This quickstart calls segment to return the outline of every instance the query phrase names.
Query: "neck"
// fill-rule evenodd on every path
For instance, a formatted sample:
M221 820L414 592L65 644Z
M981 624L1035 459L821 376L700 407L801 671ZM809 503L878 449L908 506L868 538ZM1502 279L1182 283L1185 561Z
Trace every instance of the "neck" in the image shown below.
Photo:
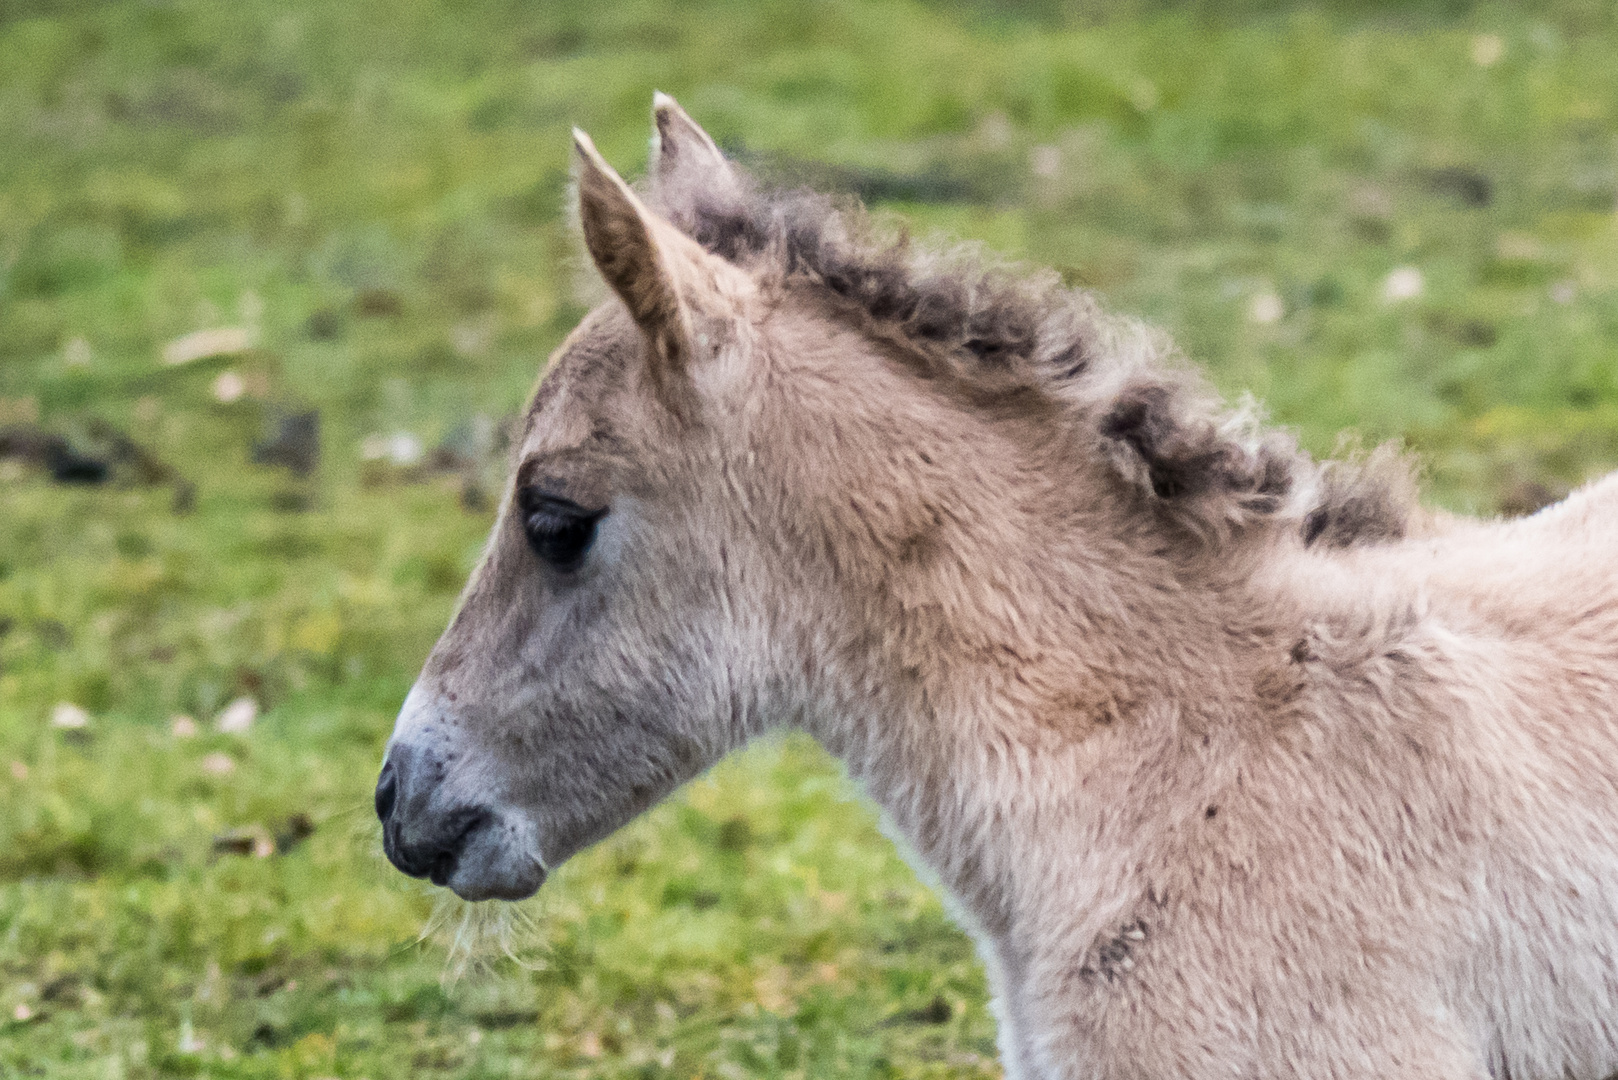
M931 592L906 591L903 575L893 574L883 634L864 637L882 644L845 667L852 677L808 726L849 767L915 851L978 925L996 939L1016 938L1022 911L1049 910L1054 890L1076 919L1105 922L1152 884L1132 879L1140 845L1200 813L1220 780L1221 746L1237 732L1231 720L1254 707L1252 672L1268 650L1269 634L1241 630L1247 605L1234 588L1187 583L1213 579L1141 552L1137 538L1105 540L1088 531L1077 543L1041 549L1041 559L981 566L971 574L939 575Z

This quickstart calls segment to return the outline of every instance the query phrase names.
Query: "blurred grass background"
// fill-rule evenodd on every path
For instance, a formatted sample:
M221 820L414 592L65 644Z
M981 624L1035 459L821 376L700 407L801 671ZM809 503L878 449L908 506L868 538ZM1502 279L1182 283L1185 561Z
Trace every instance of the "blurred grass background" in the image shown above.
M780 739L746 752L553 878L509 959L446 988L443 940L416 944L434 897L383 863L369 803L382 740L486 533L499 483L499 423L519 407L548 351L580 316L563 201L575 122L629 175L645 164L651 90L666 89L743 161L860 193L884 211L1046 266L1169 329L1229 394L1253 393L1322 454L1347 430L1366 443L1397 436L1421 453L1434 501L1477 513L1526 512L1618 462L1618 16L1602 0L1121 3L628 2L0 0L0 1077L994 1076L993 1028L969 945L895 854L833 764L806 742ZM218 731L215 718L245 697L260 711L248 731Z

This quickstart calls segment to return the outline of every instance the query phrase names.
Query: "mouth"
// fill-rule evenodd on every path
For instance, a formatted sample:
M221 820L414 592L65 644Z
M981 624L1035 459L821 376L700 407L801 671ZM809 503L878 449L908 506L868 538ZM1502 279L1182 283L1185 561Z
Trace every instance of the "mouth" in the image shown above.
M453 878L461 860L461 855L469 835L486 822L488 816L480 811L469 815L463 823L459 823L446 839L445 848L433 856L424 868L417 868L418 874L424 874L434 885L447 886Z
M448 888L464 900L522 900L534 894L549 876L530 829L521 819L487 808L467 808L447 815L430 842L400 843L401 823L395 818L384 826L384 851L394 866L409 876L427 879L437 886Z
M548 871L540 855L536 838L525 820L496 813L467 830L452 864L436 868L439 872L428 875L435 884L449 888L462 899L471 901L494 900L518 901L534 895L547 879Z
M435 880L435 884L445 885L462 900L477 902L494 900L512 902L524 900L534 895L549 876L544 868L534 863L531 873L517 878L497 879L459 880L453 877L443 883Z

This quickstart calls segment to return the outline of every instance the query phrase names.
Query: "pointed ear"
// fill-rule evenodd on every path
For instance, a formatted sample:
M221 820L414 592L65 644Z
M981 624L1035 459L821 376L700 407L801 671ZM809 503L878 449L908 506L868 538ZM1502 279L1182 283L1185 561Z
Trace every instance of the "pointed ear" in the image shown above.
M655 91L653 101L654 133L652 155L653 194L659 206L680 226L689 229L697 208L704 205L722 209L740 204L746 194L741 175L723 155L713 139L667 94Z
M648 336L659 355L675 367L684 367L692 335L688 315L679 293L677 269L668 257L668 235L658 238L658 221L610 165L600 156L589 136L575 127L573 137L580 161L578 187L580 219L586 243L595 265ZM665 224L661 232L671 231Z
M660 386L672 390L675 376L687 370L697 341L705 339L718 322L734 316L750 282L741 271L708 252L648 208L598 152L587 134L574 128L574 141L579 160L578 192L580 220L586 244L595 265L649 339L655 355L653 376Z

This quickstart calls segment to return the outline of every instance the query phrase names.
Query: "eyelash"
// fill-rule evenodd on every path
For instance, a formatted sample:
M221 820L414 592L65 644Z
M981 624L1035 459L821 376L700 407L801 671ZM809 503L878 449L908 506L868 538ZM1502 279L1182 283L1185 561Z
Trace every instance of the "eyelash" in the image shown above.
M566 499L535 492L524 491L518 498L523 515L523 527L530 546L541 559L558 571L568 572L579 569L594 541L598 522L607 512L606 508L590 511Z

